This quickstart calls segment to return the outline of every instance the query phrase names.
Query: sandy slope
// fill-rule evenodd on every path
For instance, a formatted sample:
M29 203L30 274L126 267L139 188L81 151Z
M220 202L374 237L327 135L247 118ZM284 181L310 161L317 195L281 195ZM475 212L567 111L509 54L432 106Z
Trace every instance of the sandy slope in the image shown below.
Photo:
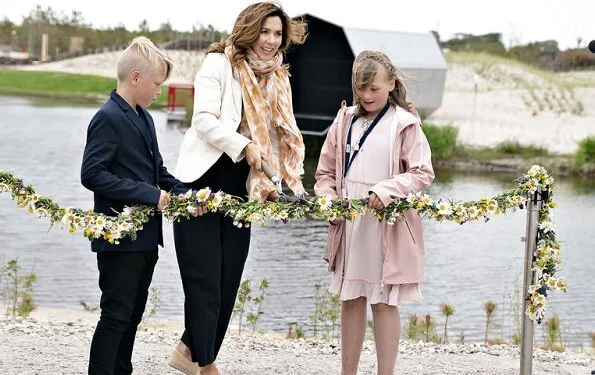
M588 136L595 136L595 71L550 74L537 71L524 65L501 59L482 56L465 58L459 56L449 66L442 106L428 118L427 122L442 125L451 124L459 128L459 142L471 146L494 146L504 141L517 141L525 145L541 146L558 153L573 153L577 148L577 143ZM107 52L42 65L18 67L17 69L54 71L89 74L114 77L118 52ZM176 63L170 82L192 82L202 60L201 53L193 51L167 51ZM477 96L474 92L474 75L478 78Z

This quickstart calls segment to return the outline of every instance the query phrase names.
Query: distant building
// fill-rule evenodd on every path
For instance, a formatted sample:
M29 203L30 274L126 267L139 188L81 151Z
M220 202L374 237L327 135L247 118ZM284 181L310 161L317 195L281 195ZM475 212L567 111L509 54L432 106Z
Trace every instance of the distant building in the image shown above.
M307 20L309 35L305 44L294 48L287 54L290 67L294 109L298 125L304 134L324 135L334 118L342 100L346 100L350 105L353 99L351 87L351 71L354 58L363 50L379 50L387 54L405 76L408 89L408 99L414 102L416 108L422 116L426 117L441 106L447 69L447 65L439 46L432 33L416 33L358 29L341 27L306 13L301 17Z

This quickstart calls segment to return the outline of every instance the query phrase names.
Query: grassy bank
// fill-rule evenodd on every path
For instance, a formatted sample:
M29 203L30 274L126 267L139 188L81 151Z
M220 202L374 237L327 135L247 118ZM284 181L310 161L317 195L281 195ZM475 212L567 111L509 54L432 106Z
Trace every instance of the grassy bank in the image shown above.
M52 72L30 71L6 70L0 70L0 94L39 97L53 98L62 100L66 99L74 102L89 101L103 101L109 94L112 89L116 87L116 79L112 79L98 76L74 74ZM163 93L154 104L158 106L164 106L167 101L166 94L166 89L164 86Z
M437 126L426 123L422 127L432 150L432 160L436 167L440 168L471 171L491 171L516 173L525 172L534 164L539 164L546 168L549 172L558 175L595 177L595 137L589 137L579 143L579 148L575 154L569 155L552 154L542 147L530 144L522 145L515 141L504 142L492 147L471 147L458 144L458 129L453 126Z

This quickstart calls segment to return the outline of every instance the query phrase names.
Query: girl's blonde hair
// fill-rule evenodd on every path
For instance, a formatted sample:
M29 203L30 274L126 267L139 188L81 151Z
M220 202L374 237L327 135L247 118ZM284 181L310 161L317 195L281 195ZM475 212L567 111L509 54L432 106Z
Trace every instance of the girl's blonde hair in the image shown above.
M414 105L406 100L406 88L403 81L403 74L396 68L387 55L379 51L366 50L360 53L356 58L353 64L352 77L352 87L357 116L364 116L367 112L360 104L356 93L356 89L364 87L372 82L379 71L379 67L383 67L388 80L395 79L395 88L389 92L388 100L393 105L397 105L410 112L414 112Z
M121 82L125 81L132 71L138 70L144 73L150 73L162 67L166 73L165 80L169 77L173 67L173 62L163 51L156 47L152 41L142 35L133 39L129 45L122 53L119 57L117 63L117 79Z
M236 20L230 36L224 41L212 43L205 54L214 53L224 53L226 46L232 46L231 65L236 66L245 58L248 49L257 42L263 25L266 19L270 17L277 16L281 19L282 25L282 41L278 51L284 52L292 45L299 45L304 43L307 36L307 26L303 20L293 20L288 16L279 4L267 1L253 4L244 9L238 16Z

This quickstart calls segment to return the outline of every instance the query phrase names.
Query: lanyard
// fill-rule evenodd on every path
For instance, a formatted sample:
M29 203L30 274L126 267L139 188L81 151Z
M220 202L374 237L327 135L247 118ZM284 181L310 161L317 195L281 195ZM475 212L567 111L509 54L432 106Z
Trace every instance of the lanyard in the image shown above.
M353 161L364 143L366 139L373 129L378 123L388 110L390 106L390 102L387 101L386 105L384 107L376 117L360 138L358 143L352 149L351 143L352 127L354 123L357 119L355 116L351 122L348 133L347 138L345 150L344 175L345 177Z

